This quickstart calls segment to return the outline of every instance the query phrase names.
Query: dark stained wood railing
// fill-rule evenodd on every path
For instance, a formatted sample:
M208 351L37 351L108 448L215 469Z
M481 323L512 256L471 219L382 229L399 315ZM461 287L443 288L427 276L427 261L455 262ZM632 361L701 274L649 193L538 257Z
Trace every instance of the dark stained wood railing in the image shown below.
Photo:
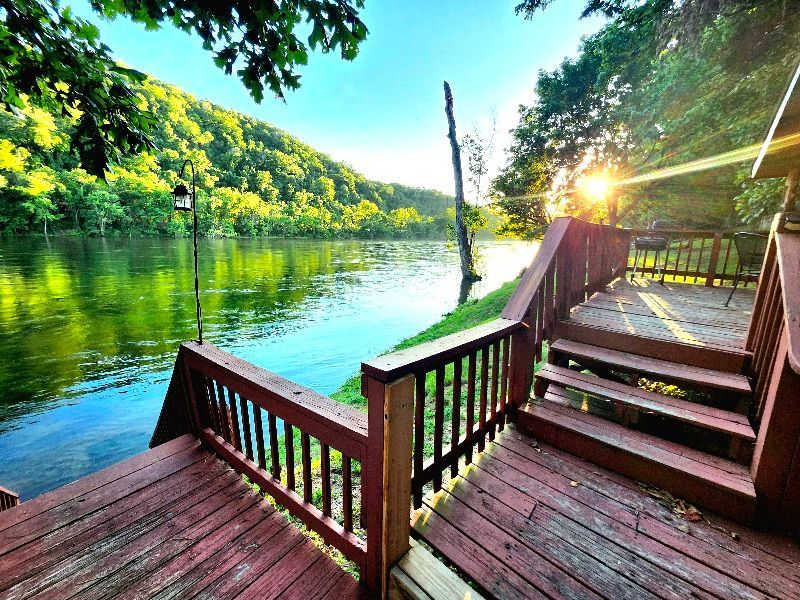
M751 374L755 382L755 399L751 416L758 427L758 436L751 470L761 506L765 515L791 527L800 528L800 401L800 259L800 232L786 230L783 215L777 215L769 240L758 287L745 349L752 352Z
M284 506L287 510L351 560L363 567L366 563L366 543L353 533L353 472L366 463L367 443L367 418L364 414L235 357L209 344L186 343L181 346L180 356L188 394L190 414L199 437L223 459ZM341 506L338 514L333 513L332 502L331 454L334 450L341 454ZM311 464L312 446L318 448L321 464L321 507L315 506ZM295 477L299 465L301 481Z
M454 476L462 456L470 463L475 449L482 450L487 439L494 439L495 433L504 427L511 405L509 390L509 370L512 339L528 328L522 323L501 318L477 327L408 349L385 355L362 364L362 394L372 402L374 397L369 390L380 390L380 386L413 375L413 436L410 430L404 434L413 440L411 455L413 466L411 485L414 507L421 506L424 485L432 482L434 491L441 489L443 473L449 469ZM432 421L432 428L425 425Z
M411 479L413 505L419 508L426 485L438 492L446 474L455 475L462 459L469 465L475 452L480 452L514 414L515 409L528 399L535 363L542 359L543 343L552 337L557 319L565 317L572 308L625 272L629 238L628 231L567 218L555 220L499 319L477 327L425 344L379 357L362 364L362 393L372 402L381 396L381 388L403 377L414 376L414 426L404 434L411 440L413 472Z
M181 345L169 389L150 446L154 446L189 432L199 437L207 447L285 508L361 568L361 581L369 597L386 597L390 569L409 549L410 462L402 457L411 455L410 442L401 434L412 427L413 378L400 375L387 385L377 381L370 396L368 415L257 367L209 344L192 342ZM317 452L320 463L319 474L311 469ZM366 541L358 533L358 524L366 531Z
M511 363L511 395L517 405L527 399L532 380L534 364L541 360L543 342L551 340L556 333L558 321L568 316L571 309L625 273L630 237L626 230L586 222L571 218L558 218L552 223L533 260L501 314L504 318L521 321L528 326L527 336L516 337L516 348L512 348L512 354L518 358Z
M631 240L637 236L660 237L670 240L666 251L662 251L659 257L663 275L669 277L674 281L693 283L703 280L705 286L723 285L727 282L732 282L736 275L738 255L733 239L734 231L671 229L648 230L644 229L630 229ZM637 270L637 275L658 277L655 251L647 250L642 252ZM632 272L636 253L632 247L628 256L628 270ZM754 282L753 277L747 277L742 284Z
M16 493L6 488L0 486L0 512L14 507L19 505L19 495Z

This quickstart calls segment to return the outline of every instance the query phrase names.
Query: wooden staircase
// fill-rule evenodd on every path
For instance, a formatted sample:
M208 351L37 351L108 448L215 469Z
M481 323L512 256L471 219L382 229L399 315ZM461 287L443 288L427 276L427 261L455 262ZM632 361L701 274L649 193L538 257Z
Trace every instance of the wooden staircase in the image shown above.
M749 380L741 374L687 365L561 338L551 345L548 364L537 373L532 401L521 408L517 418L519 428L530 435L626 476L664 488L677 496L740 521L750 521L756 508L756 494L749 468L756 436L747 416L752 392ZM683 393L681 398L663 392L676 390L664 386L678 386Z

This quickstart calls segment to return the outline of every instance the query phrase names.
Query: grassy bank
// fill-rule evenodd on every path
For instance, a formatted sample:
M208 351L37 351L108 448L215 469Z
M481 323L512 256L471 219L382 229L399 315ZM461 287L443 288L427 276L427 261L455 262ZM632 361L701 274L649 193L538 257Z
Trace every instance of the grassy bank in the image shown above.
M488 294L483 298L469 301L443 316L441 320L423 331L402 341L393 348L387 350L386 352L407 348L438 339L447 335L459 332L495 319L499 316L520 280L516 279L505 284L497 290ZM366 410L366 400L360 394L360 373L356 373L345 382L331 397L340 402L355 406L362 410Z

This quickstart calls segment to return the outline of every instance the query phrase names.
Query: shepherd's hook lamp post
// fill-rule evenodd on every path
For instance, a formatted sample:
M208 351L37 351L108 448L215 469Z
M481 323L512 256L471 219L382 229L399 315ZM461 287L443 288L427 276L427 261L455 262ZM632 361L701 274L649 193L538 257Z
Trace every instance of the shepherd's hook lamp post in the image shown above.
M182 183L178 183L172 192L174 203L174 209L177 211L191 211L193 214L193 239L194 257L195 291L198 337L198 343L202 345L202 314L199 293L198 256L197 236L198 224L196 200L196 192L195 171L193 163L190 159L186 159L181 167L178 178L183 179L185 169L188 164L191 168L192 177L191 182L191 191Z

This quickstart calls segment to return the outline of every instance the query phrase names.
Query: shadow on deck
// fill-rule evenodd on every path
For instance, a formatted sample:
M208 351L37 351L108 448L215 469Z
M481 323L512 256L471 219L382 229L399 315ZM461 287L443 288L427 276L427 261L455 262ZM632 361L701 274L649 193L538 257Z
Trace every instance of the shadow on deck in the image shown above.
M683 518L648 495L636 482L520 433L513 425L508 427L467 467L439 492L425 497L423 507L413 513L413 531L493 598L726 598L800 598L800 547L785 538L767 534L705 514L696 522Z
M229 465L202 448L196 438L186 435L0 514L0 599L25 598L211 598L357 598L358 584L260 495L253 491Z

